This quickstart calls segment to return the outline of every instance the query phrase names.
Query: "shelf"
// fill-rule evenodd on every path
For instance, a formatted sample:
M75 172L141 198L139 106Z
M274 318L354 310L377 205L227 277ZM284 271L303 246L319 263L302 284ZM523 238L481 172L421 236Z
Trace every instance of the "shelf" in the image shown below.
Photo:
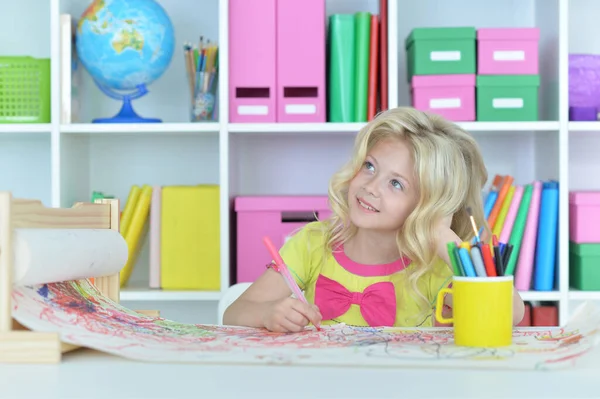
M559 301L561 298L560 292L556 291L520 291L519 293L523 301Z
M3 133L51 133L51 124L45 124L39 123L41 124L0 124L0 134Z
M231 123L227 125L229 132L238 134L243 133L316 133L356 133L367 123Z
M456 123L465 130L470 132L499 131L559 131L559 122L555 121L533 121L531 122L462 122Z
M188 133L192 134L205 133L219 133L219 122L209 122L207 123L164 123L120 124L89 123L75 124L64 124L60 126L61 133L70 134L154 134L177 133Z
M228 128L229 132L236 134L251 133L340 133L356 133L367 123L229 123ZM536 122L457 122L458 125L470 132L499 131L559 131L559 123L555 121L538 121Z
M578 291L574 290L576 291L570 291L569 294L569 300L580 300L584 301L589 300L593 300L600 301L600 291Z
M120 300L123 301L218 301L221 297L221 291L174 291L143 288L122 288L120 295Z
M569 122L568 125L568 130L571 132L600 132L600 121L590 121L588 122Z

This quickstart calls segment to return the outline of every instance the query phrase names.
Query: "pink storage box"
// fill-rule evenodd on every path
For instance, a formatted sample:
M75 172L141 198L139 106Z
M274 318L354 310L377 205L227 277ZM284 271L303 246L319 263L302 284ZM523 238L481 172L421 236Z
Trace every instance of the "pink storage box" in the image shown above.
M319 123L326 122L325 89L326 57L326 13L325 0L287 0L277 2L277 122L308 122Z
M534 75L538 74L539 68L538 54L539 28L515 28L489 29L485 29L479 29L477 33L477 56L478 74L485 75L530 74Z
M569 240L578 243L600 243L600 191L574 191L569 193Z
M475 90L476 76L471 74L455 74L453 75L416 75L412 77L411 92L413 107L420 110L435 113L453 121L475 121Z
M280 248L285 242L287 237L308 223L317 219L322 220L328 218L331 213L328 204L328 196L248 196L235 198L235 209L237 216L237 263L236 282L254 282L265 270L265 266L272 260L262 240L264 236L269 236L276 248Z
M253 122L276 122L276 0L229 0L229 120L234 123Z

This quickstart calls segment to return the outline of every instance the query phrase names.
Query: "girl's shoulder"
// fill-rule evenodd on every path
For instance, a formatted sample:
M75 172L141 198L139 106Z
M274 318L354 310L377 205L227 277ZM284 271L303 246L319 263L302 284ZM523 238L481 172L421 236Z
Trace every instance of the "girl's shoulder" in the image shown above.
M317 243L322 242L326 235L327 227L326 222L322 221L315 221L313 222L309 222L297 229L288 234L287 241L292 240L302 240L308 242L313 242Z

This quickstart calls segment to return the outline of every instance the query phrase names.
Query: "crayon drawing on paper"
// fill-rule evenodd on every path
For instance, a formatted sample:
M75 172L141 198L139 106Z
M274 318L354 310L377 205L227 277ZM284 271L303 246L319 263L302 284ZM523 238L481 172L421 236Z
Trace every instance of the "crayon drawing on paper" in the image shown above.
M183 324L160 318L153 318L136 313L106 298L86 280L14 288L13 296L13 317L31 330L60 332L62 341L137 360L157 362L239 363L313 365L348 365L402 367L425 365L435 362L436 367L459 367L541 369L571 366L573 362L596 345L599 335L600 311L591 305L582 306L569 324L562 328L534 329L516 329L512 346L501 349L462 348L454 345L452 329L446 328L415 329L352 327L344 325L324 326L321 332L309 327L302 333L288 334L274 333L261 329L223 326Z

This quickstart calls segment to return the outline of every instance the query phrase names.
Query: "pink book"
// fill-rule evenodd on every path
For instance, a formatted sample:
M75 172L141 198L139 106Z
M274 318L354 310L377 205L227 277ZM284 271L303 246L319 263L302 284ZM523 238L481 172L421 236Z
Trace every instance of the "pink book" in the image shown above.
M161 186L154 186L152 193L150 215L150 225L149 266L149 288L160 288L160 237L161 227L160 223L161 213Z
M508 243L509 241L513 226L519 207L522 198L523 192L523 185L516 185L511 204L508 211L499 239L500 243Z
M528 213L526 225L515 274L515 287L521 291L526 291L530 289L531 285L531 280L533 273L534 260L537 238L538 223L540 202L542 185L541 181L534 181L533 188L529 212Z

